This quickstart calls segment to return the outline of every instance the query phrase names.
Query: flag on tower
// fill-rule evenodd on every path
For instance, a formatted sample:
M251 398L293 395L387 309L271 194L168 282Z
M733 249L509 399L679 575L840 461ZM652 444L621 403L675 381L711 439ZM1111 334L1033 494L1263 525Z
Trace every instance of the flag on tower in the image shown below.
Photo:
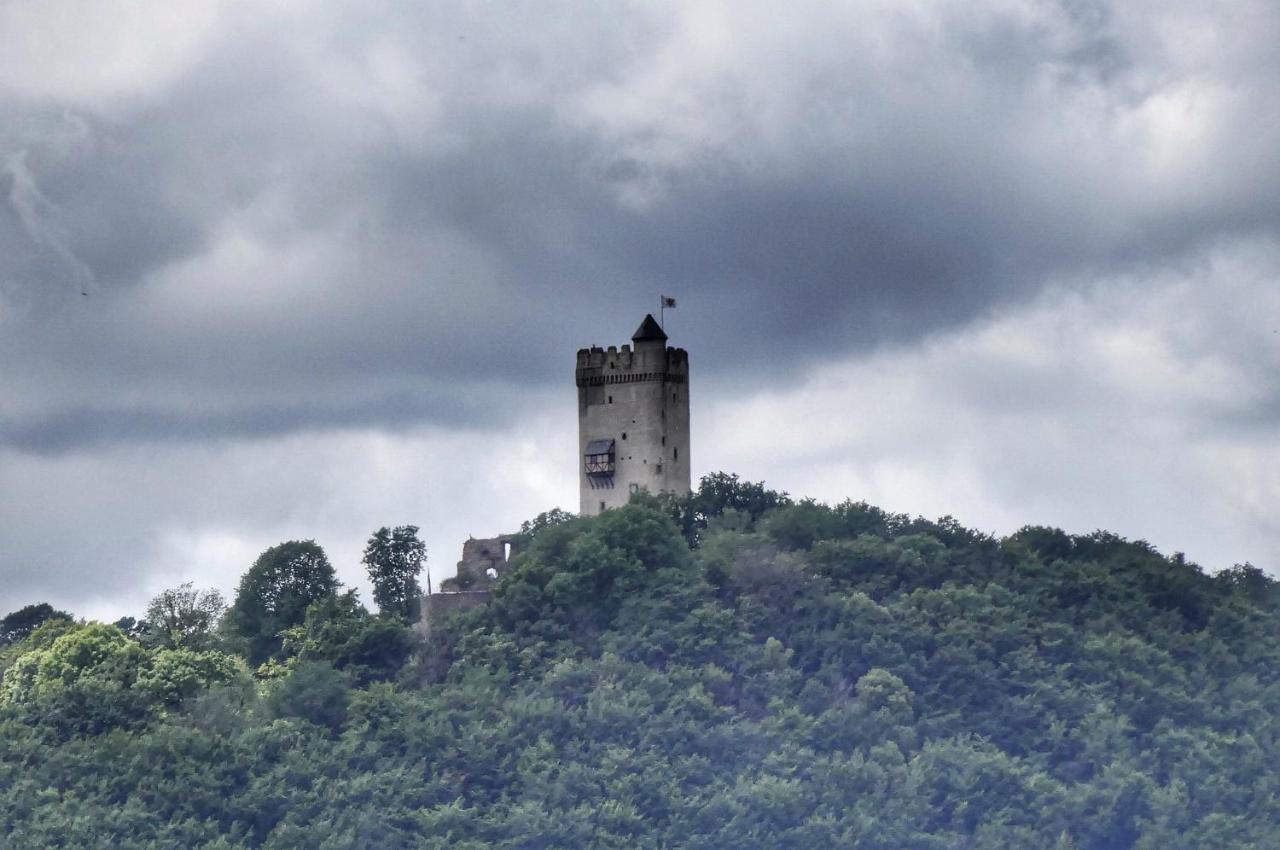
M662 308L674 308L677 306L675 297L661 296Z

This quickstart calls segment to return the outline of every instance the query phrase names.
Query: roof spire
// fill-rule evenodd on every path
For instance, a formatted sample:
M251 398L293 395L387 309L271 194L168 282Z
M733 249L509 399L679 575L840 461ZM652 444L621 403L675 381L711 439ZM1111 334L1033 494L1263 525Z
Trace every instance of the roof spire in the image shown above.
M645 318L632 337L633 342L658 341L665 341L669 339L659 324L651 314L646 314Z

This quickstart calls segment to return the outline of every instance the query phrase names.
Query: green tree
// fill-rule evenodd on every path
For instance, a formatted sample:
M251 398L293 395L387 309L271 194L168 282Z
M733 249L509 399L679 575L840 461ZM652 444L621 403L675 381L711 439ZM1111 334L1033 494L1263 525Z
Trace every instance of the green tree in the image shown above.
M241 661L234 656L218 651L196 651L185 648L167 648L156 651L145 668L139 673L136 685L160 703L175 705L215 685L229 684L248 679L248 674Z
M335 730L345 721L350 700L350 679L328 663L321 661L304 661L284 677L273 683L267 697L267 707L272 714L280 718L295 717Z
M1262 605L1273 603L1276 599L1279 583L1261 570L1246 562L1221 571L1214 576L1215 581L1222 586L1237 590L1255 604Z
M29 605L10 613L0 620L0 646L10 645L27 637L30 633L47 620L58 619L73 620L72 615L55 609L48 602Z
M426 556L425 546L418 537L418 526L406 525L391 529L384 527L377 530L369 540L362 558L373 586L374 601L384 615L400 617L407 622L416 619L418 599L422 593L417 579L423 567Z
M358 600L354 590L317 601L309 605L303 623L285 631L284 653L290 657L290 663L313 661L327 661L340 670L347 671L360 685L373 680L390 678L398 672L413 648L412 635L399 616L372 616Z
M691 564L690 552L669 516L648 497L586 520L550 526L536 537L514 571L495 590L496 609L504 619L517 620L543 617L544 613L556 612L543 625L555 620L572 622L577 629L590 628L610 620L628 594L659 580L666 571L684 574Z
M6 671L0 693L0 703L26 710L31 721L53 731L59 738L98 733L114 728L133 726L144 721L150 712L150 696L132 687L146 662L146 652L114 626L98 623L88 623L73 628L57 637L48 646L26 652Z
M656 504L673 519L691 548L697 548L712 521L723 519L733 526L748 530L766 513L778 507L789 505L791 501L787 493L769 490L763 482L742 481L737 474L718 472L701 477L697 491L684 495L664 493L656 496Z
M177 587L165 590L149 602L141 633L144 644L172 648L180 647L199 651L211 649L217 642L217 628L227 609L224 597L215 589L196 590L190 581Z
M811 549L816 542L837 539L842 536L844 529L842 518L830 508L811 499L804 499L797 503L779 507L762 523L763 531L779 545L787 549Z
M20 658L34 650L49 648L55 640L63 635L81 627L70 619L54 618L43 622L32 630L30 634L18 642L5 646L0 646L0 676L4 675Z
M535 536L547 528L565 523L577 518L574 514L557 507L541 513L531 520L525 520L521 524L516 544L517 548L523 547L532 541Z
M243 642L247 658L253 666L262 663L280 651L283 631L303 622L309 605L313 602L336 594L340 584L322 548L312 540L286 542L270 548L263 553L241 579L235 600L225 621L231 634Z
M753 523L771 509L790 504L791 500L787 493L769 490L763 482L742 481L738 475L719 472L703 476L700 480L698 490L694 497L697 512L703 519L721 514L728 508L747 514Z

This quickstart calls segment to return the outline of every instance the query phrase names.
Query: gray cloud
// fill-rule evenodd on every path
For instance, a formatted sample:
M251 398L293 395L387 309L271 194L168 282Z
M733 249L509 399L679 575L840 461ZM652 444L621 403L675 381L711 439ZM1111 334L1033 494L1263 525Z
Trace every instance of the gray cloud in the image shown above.
M918 345L834 360L787 389L712 400L702 420L702 464L745 471L795 491L828 499L863 498L892 509L934 516L948 513L973 526L1004 535L1025 524L1056 524L1079 534L1102 528L1149 540L1166 552L1182 551L1212 570L1248 560L1273 571L1280 562L1280 530L1269 507L1280 492L1280 439L1274 422L1254 419L1280 387L1280 338L1251 341L1252 363L1232 356L1242 337L1263 331L1248 314L1278 315L1280 290L1259 291L1256 277L1280 274L1280 247L1245 243L1214 251L1203 267L1129 288L1118 281L1083 292L1059 291ZM1197 324L1233 326L1236 336L1190 333L1188 316Z
M550 382L561 377L565 334L608 321L615 337L662 291L681 294L696 326L704 369L787 375L821 358L960 326L1000 304L1025 302L1051 280L1095 278L1182 261L1222 239L1280 226L1280 123L1263 106L1279 95L1278 62L1261 48L1276 34L1274 13L1247 30L1227 16L1189 6L1167 27L1101 3L954 9L927 5L913 12L872 5L851 14L811 7L780 29L762 7L644 10L609 16L578 8L572 23L520 6L464 15L448 6L392 9L378 21L344 5L303 19L255 19L233 12L173 62L163 84L118 77L102 104L92 77L41 99L5 99L10 116L64 111L49 146L29 138L9 195L47 199L65 229L52 243L11 202L0 279L5 281L5 358L42 375L3 418L9 439L30 448L161 432L205 434L163 388L178 382L222 409L259 384L305 397L277 408L279 431L334 423L351 373L374 386L364 410L445 418L462 404L406 405L398 399L403 379L441 379ZM1209 51L1174 52L1182 27L1260 60L1242 80L1237 61ZM64 278L83 268L103 289L88 310L48 258L52 245ZM261 433L264 407L215 427ZM40 441L29 435L57 422L60 439ZM70 385L67 398L44 397L41 385ZM745 358L737 343L745 333L760 344ZM130 381L128 410L119 411L122 380Z
M82 295L94 287L95 279L92 271L70 248L67 230L58 219L58 211L41 192L36 185L26 162L27 151L23 149L10 156L3 170L10 183L8 200L20 223L25 234L38 249L47 249L60 264Z

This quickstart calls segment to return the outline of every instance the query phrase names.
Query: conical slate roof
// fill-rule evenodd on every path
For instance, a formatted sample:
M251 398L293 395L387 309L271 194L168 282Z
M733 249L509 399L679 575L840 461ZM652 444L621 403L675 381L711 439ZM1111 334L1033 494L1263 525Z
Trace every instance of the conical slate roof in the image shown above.
M632 337L633 342L654 341L666 341L668 337L651 314L647 314L642 323Z

